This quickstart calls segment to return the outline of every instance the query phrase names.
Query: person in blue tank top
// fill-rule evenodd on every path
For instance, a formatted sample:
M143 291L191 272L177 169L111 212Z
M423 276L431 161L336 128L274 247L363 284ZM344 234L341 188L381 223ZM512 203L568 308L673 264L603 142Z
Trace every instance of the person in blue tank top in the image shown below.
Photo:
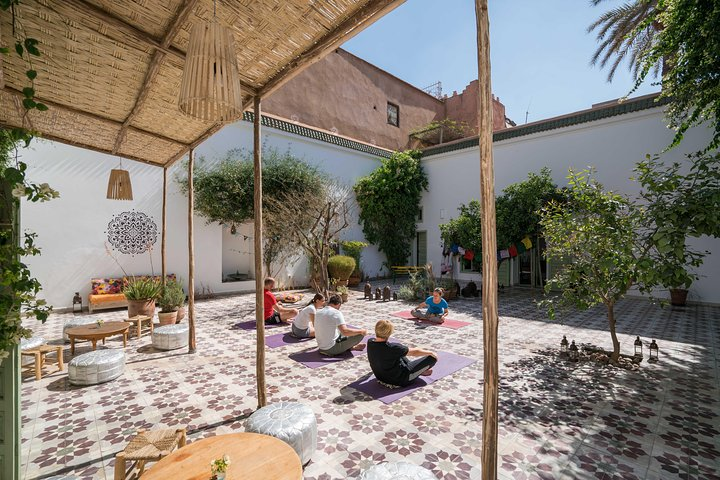
M444 292L442 288L435 288L431 297L429 297L417 307L411 311L411 315L415 318L428 321L439 324L443 323L448 314L448 303L442 296ZM424 308L426 310L420 310Z

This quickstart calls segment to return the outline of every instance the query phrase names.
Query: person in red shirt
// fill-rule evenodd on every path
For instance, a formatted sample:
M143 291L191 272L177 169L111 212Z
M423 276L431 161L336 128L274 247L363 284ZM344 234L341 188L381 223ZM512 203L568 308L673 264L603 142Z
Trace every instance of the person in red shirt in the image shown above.
M290 320L298 315L298 310L293 308L287 308L280 305L271 290L275 287L275 279L271 277L267 277L264 281L264 320L266 324L290 323Z

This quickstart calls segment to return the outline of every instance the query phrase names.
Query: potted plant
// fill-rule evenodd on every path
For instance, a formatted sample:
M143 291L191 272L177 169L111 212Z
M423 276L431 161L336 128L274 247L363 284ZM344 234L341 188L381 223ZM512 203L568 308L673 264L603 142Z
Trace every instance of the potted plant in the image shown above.
M367 243L360 241L342 241L341 244L343 251L346 255L355 258L356 266L348 280L348 286L355 286L359 285L362 279L363 273L360 268L360 261L362 249L368 246Z
M348 296L349 290L347 286L343 286L341 285L336 287L336 290L338 294L340 294L343 303L346 303L348 300Z
M159 299L161 310L158 315L161 325L176 324L179 310L184 304L185 294L181 286L176 280L168 280Z
M123 292L128 302L128 318L138 315L145 315L153 318L155 311L155 300L160 297L162 290L162 285L157 279L150 277L133 277L124 288Z
M337 285L342 285L347 286L348 282L348 279L355 268L356 264L355 259L349 256L339 255L334 255L328 259L328 263L327 267L330 277L337 280Z

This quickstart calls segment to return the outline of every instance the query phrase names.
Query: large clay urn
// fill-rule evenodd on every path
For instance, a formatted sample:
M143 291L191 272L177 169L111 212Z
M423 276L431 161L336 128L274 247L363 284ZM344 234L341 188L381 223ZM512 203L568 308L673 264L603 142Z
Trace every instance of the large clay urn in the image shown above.
M153 318L155 314L155 299L145 299L143 300L128 300L128 316L129 318L133 317L137 315L144 315Z

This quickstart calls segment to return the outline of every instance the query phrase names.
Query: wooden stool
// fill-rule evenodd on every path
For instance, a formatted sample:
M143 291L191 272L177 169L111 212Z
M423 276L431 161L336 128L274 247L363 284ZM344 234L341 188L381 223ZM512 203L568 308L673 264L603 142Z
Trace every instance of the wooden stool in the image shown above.
M34 368L36 380L42 379L42 369L44 366L47 354L50 353L55 352L57 356L58 371L62 371L64 369L63 356L63 346L40 345L40 346L26 350L21 352L21 355L28 356L32 356L34 359ZM29 365L23 368L31 369L32 365Z
M149 328L151 335L153 332L154 326L152 317L144 315L136 315L136 316L128 318L128 322L136 325L137 330L137 337L140 338L142 337L142 330L143 322L149 322Z
M180 429L169 429L145 431L140 429L137 435L131 440L124 450L116 455L114 479L119 480L138 478L142 475L147 461L157 461L171 453L174 449L183 447L186 443L186 428ZM137 462L131 466L129 472L127 468L127 462Z

